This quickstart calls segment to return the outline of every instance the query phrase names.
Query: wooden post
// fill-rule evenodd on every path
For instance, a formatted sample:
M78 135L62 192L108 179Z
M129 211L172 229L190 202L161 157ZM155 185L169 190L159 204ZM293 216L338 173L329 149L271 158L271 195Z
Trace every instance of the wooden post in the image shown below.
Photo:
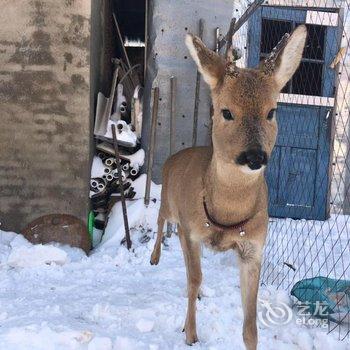
M197 70L196 82L195 95L194 114L193 115L193 130L192 141L192 145L194 148L197 144L197 138L198 118L199 99L200 89L200 75L201 75L198 69ZM202 18L199 21L199 38L202 39L203 35L204 22Z
M175 144L176 118L176 109L175 111L176 105L176 86L177 80L176 82L176 77L172 76L170 78L170 102L171 106L170 113L170 155L174 154L175 148Z
M123 216L125 232L125 237L127 245L127 249L130 250L132 243L131 243L129 227L127 212L126 203L124 193L124 189L122 177L122 171L120 161L120 157L116 133L116 129L114 124L112 124L112 129L113 141L117 166L118 175L119 187L122 205Z

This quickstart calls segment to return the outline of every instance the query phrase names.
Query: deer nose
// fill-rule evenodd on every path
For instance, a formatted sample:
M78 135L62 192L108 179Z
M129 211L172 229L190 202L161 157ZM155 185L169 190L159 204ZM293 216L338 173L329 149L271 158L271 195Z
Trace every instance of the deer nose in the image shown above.
M237 159L237 163L241 165L248 165L248 167L252 170L257 170L261 168L262 166L267 164L267 153L260 149L250 149L244 152L243 152L239 155Z

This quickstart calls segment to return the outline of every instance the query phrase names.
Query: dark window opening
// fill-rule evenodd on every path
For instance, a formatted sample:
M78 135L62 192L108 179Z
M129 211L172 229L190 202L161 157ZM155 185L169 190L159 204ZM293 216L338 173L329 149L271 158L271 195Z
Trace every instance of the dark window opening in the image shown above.
M322 94L321 87L322 89L322 72L323 68L321 63L302 62L294 75L292 79L292 93L299 94L321 96Z
M114 2L115 13L117 17L121 31L126 36L130 39L140 39L144 42L145 28L145 0L130 0L126 1L116 0Z
M282 90L283 93L302 94L307 95L322 96L323 70L326 28L325 26L313 25L307 24L308 34L306 45L303 54L302 62L293 77ZM294 28L300 24L290 21L276 20L263 18L262 20L260 52L261 52L261 61L270 53L280 40L285 33L291 33Z
M285 33L290 33L292 30L292 22L286 21L264 19L263 17L262 22L261 48L260 49L261 53L266 54L270 53L280 40Z
M143 81L144 60L145 48L145 0L130 0L126 1L120 0L114 0L113 5L113 10L118 22L120 30L129 59L132 66L137 64L141 64L141 68L137 70L140 72L139 77L140 81ZM117 45L117 56L124 59L121 45Z
M304 58L322 60L324 59L325 33L325 26L305 24L307 28L308 34L304 52L303 55Z

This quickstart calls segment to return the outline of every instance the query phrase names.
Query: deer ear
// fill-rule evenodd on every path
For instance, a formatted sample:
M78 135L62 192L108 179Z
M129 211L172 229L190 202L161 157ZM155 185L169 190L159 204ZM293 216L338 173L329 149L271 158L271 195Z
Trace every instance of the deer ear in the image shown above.
M202 75L205 82L213 89L217 86L220 80L224 77L225 71L225 61L218 54L211 50L207 48L199 38L190 34L186 34L186 44L189 50L191 55L198 67L198 69Z
M284 48L277 49L278 44L276 48L277 53L273 51L270 55L271 58L275 53L273 72L274 77L278 87L280 91L291 78L297 69L301 61L307 35L307 30L305 25L299 25L293 32L290 37L284 37L286 42ZM268 64L268 58L265 62L265 69Z

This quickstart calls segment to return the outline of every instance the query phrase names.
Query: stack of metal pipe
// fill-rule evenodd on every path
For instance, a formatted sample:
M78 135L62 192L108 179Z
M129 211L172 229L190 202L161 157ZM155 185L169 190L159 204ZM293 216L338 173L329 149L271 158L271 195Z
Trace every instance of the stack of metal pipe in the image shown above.
M103 164L103 168L98 176L94 175L91 179L90 184L90 196L92 205L92 209L95 215L95 228L104 229L108 214L114 203L120 199L120 189L119 178L111 128L114 123L117 133L117 141L119 146L120 156L122 186L125 198L130 199L134 198L135 194L132 184L135 179L139 176L144 160L144 152L140 147L140 140L142 120L142 96L143 88L139 85L135 86L134 92L130 94L124 87L126 74L121 65L119 60L114 61L115 67L110 97L107 98L99 92L98 97L94 131L96 150L96 156L100 158ZM130 95L132 100L127 100Z
M98 150L97 155L101 160L103 165L100 176L91 178L90 183L90 196L93 210L95 214L95 223L97 228L103 229L105 224L106 216L114 203L120 200L120 191L119 176L117 168L117 161L115 157L105 152L99 151ZM144 159L144 151L140 149L137 151L128 155L124 149L120 160L121 166L121 175L125 198L129 199L133 199L136 193L133 187L133 181L140 176L140 168L142 167Z
M142 108L143 88L140 83L144 77L139 68L143 68L141 63L132 65L127 52L117 18L113 12L113 19L117 35L117 41L122 57L112 59L113 73L109 98L99 92L97 98L94 132L96 144L96 156L100 158L103 164L100 172L94 172L90 184L90 196L95 217L95 228L104 229L108 213L116 201L120 200L122 189L125 198L132 199L136 194L133 187L133 181L138 177L145 158L145 153L140 147L140 142L143 112ZM121 164L117 164L112 132L115 127L117 132L116 139L119 151L117 155ZM121 175L117 172L121 167Z

